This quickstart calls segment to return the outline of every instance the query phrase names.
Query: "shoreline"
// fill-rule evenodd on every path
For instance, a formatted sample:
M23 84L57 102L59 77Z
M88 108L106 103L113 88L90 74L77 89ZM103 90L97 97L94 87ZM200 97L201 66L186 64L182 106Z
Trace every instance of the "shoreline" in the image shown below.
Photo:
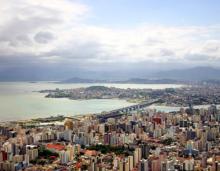
M72 116L74 115L58 115L46 117L40 117L23 119L13 120L0 121L0 126L1 124L16 123L32 123L46 123L59 122L59 120L53 120L49 121L50 119L59 118L57 117L62 117L63 119L63 121L67 118L77 119L81 119L85 117L94 116L101 114L103 112L105 112L107 111L102 111L102 112L96 113L91 113L79 114ZM186 109L189 106L168 106L163 104L155 105L153 104L143 109L155 109L162 112L169 113L173 111L166 112L168 111L161 111L160 107L161 108L178 108L179 111L182 108ZM196 105L195 104L194 109L202 109L202 108L206 109L212 105L213 104L206 104L204 105ZM216 104L217 108L220 108L220 104ZM176 111L178 110L173 110Z

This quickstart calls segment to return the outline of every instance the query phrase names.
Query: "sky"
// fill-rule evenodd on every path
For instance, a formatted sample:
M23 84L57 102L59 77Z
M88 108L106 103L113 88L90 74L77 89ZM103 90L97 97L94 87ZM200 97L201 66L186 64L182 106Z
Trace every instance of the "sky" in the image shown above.
M32 78L37 79L62 79L74 76L103 78L126 77L145 77L148 73L178 68L184 68L198 66L205 66L220 67L220 19L219 15L220 7L220 0L123 0L11 0L0 0L0 79L28 79Z

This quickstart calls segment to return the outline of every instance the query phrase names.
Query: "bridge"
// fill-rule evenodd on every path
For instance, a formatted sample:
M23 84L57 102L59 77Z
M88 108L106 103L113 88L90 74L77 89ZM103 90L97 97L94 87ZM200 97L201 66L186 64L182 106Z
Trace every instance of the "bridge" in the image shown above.
M109 118L117 118L121 116L125 113L126 113L137 110L144 108L156 103L160 103L163 101L160 99L156 99L158 100L152 100L147 102L143 102L139 104L136 104L131 106L125 107L110 111L104 114L101 114L97 116L101 122L103 122L107 120Z

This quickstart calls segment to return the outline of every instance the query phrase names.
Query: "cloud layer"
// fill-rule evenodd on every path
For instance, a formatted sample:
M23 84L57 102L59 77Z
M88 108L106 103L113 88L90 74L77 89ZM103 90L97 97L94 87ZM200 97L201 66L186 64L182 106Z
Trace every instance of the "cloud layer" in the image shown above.
M85 22L89 17L93 10L84 4L75 1L63 0L18 0L9 0L0 0L0 68L31 65L71 65L83 67L99 65L106 65L118 63L126 63L131 64L145 62L149 62L165 64L174 63L197 64L220 64L220 26L165 26L140 23L140 25L125 29L105 27L91 24L89 25Z

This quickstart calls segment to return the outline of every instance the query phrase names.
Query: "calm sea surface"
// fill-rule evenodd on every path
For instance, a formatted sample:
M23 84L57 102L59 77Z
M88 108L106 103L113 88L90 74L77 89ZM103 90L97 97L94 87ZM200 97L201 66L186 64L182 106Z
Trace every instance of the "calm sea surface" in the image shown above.
M103 111L107 111L131 105L132 104L123 100L114 99L94 100L71 100L64 98L59 99L51 98L44 98L45 94L34 92L35 91L50 89L61 88L59 89L71 88L86 87L94 85L102 85L110 87L127 88L148 88L157 89L172 88L180 87L183 85L165 84L59 84L52 82L38 82L34 83L24 82L0 82L0 121L15 120L25 119L32 118L40 117L55 116L60 114L63 115L71 116L80 114L99 113ZM166 110L169 111L169 109Z

